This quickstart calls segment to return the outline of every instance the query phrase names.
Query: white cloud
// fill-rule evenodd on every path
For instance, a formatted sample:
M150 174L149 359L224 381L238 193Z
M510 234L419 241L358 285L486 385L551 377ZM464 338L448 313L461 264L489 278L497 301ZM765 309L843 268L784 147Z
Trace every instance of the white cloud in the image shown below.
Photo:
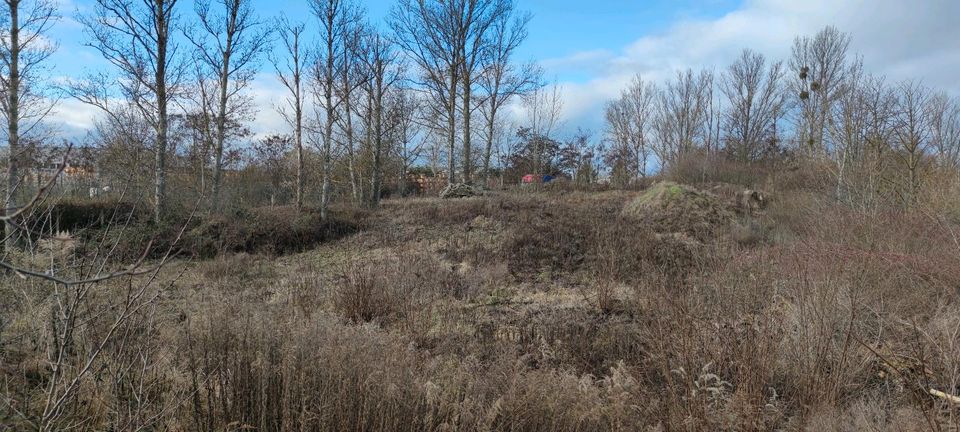
M252 120L247 123L254 135L254 139L271 134L288 132L289 127L276 108L285 102L286 90L272 75L264 74L257 76L248 89L247 95L251 98L255 110ZM103 119L104 113L98 108L73 98L64 98L58 102L48 117L50 125L58 130L61 136L70 139L83 139L87 132L93 129L97 121ZM58 77L57 82L65 83L66 77ZM122 100L116 102L122 105Z
M663 33L641 37L614 55L599 55L602 51L581 52L547 62L548 72L557 73L570 65L589 61L592 68L603 72L584 83L564 82L567 126L585 125L592 128L599 128L603 103L615 97L633 74L640 73L649 79L661 81L673 75L676 70L687 68L724 68L742 48L751 48L776 59L787 59L795 36L813 34L824 26L833 25L853 36L852 51L863 55L865 67L870 71L885 75L891 80L920 79L930 86L960 94L960 83L956 79L956 72L960 67L960 33L956 21L960 14L960 2L953 0L935 0L916 2L893 0L851 0L843 1L821 0L749 0L741 8L716 19L679 21Z
M92 130L97 120L102 115L99 109L95 107L72 98L69 98L59 101L50 114L49 118L57 125L66 136L77 138L82 137L86 131Z
M264 136L269 134L289 132L290 128L277 109L285 104L289 92L273 74L260 74L252 83L249 90L249 94L256 109L253 120L250 124L251 130L256 136Z
M576 81L560 82L564 97L564 124L569 131L581 125L598 132L602 126L602 105L615 97L635 73L641 73L649 80L661 82L673 76L676 70L687 68L724 68L742 48L749 47L776 59L787 59L794 36L811 35L825 26L833 25L853 36L853 51L863 55L866 68L873 72L887 75L890 80L921 79L928 85L960 94L960 82L956 78L956 71L960 69L960 31L956 22L960 14L960 0L929 0L914 2L895 0L747 0L740 8L716 19L680 19L662 33L638 36L635 41L614 51L600 47L562 57L541 60L548 77L559 76L576 77ZM289 127L275 109L286 97L285 90L273 75L265 72L257 77L249 90L258 112L250 125L257 136L288 131ZM62 123L66 132L82 131L92 127L97 110L73 100L63 100L51 120ZM91 63L98 61L93 52L85 50L78 53ZM515 103L509 110L515 118L521 118L520 109ZM64 4L72 4L71 0L59 0Z

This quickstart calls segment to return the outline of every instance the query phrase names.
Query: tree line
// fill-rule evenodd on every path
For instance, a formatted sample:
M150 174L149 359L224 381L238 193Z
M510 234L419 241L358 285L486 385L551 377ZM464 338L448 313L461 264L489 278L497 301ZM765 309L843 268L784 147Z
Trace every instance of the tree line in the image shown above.
M680 71L665 83L653 83L637 75L605 109L606 162L621 179L639 179L648 175L651 160L664 170L692 153L713 153L745 163L781 158L786 154L822 163L836 183L838 197L891 195L908 204L917 199L925 174L943 169L955 175L960 162L960 99L911 79L895 83L865 70L862 58L850 50L851 36L829 26L812 36L796 37L787 61L773 61L747 48L724 70Z
M642 179L693 154L713 154L748 163L791 155L823 160L836 179L837 193L894 191L907 201L913 200L929 168L957 165L960 153L960 102L917 81L893 83L865 71L861 58L850 51L850 35L829 26L813 36L797 38L787 61L773 61L747 48L722 71L684 69L660 84L637 75L604 110L605 128L599 139L582 130L561 141L559 131L563 105L560 87L546 85L537 64L518 62L515 51L527 39L530 16L511 0L398 0L384 23L372 22L358 0L309 0L310 19L266 19L258 15L251 0L152 0L96 0L90 9L77 17L84 29L86 45L98 52L110 67L70 82L54 82L47 62L57 47L47 38L60 13L52 0L5 0L3 10L1 107L7 119L8 156L5 207L11 213L28 195L22 189L32 146L54 139L43 123L61 98L73 98L94 107L102 114L89 139L96 145L101 174L149 189L154 218L159 221L171 214L169 184L195 191L211 212L223 211L230 167L257 165L272 197L286 189L297 208L313 201L325 218L334 198L376 207L388 183L400 184L413 167L425 165L451 182L488 182L492 175L560 174L591 183L602 173L623 184ZM253 138L249 127L258 117L253 97L257 77L267 72L281 83L285 94L273 102L289 128L273 136ZM505 108L514 103L524 110L522 126L513 123Z
M389 171L401 179L407 170L427 158L435 168L445 158L448 181L473 181L477 165L484 176L490 169L495 142L502 134L504 105L540 84L540 70L532 64L518 65L514 51L526 38L530 15L518 9L513 0L399 0L384 23L373 23L358 0L309 0L310 19L266 19L258 15L251 0L195 0L191 4L178 0L97 0L76 18L84 30L84 44L98 52L110 67L64 83L52 80L47 62L57 47L48 40L52 25L62 17L54 0L13 0L4 2L3 110L9 120L6 209L17 209L28 194L21 187L27 162L18 140L29 134L33 143L52 139L39 136L40 126L60 99L70 97L96 108L102 114L89 138L99 151L101 171L134 184L148 179L154 218L159 221L170 215L170 181L198 190L210 211L223 211L225 179L245 151L264 166L293 157L293 202L300 208L307 200L308 178L318 177L317 203L324 218L334 195L343 192L357 203L377 206ZM257 119L253 88L259 75L273 72L286 94L274 104L290 129L275 136L259 138L251 147L240 145L253 139L249 125Z

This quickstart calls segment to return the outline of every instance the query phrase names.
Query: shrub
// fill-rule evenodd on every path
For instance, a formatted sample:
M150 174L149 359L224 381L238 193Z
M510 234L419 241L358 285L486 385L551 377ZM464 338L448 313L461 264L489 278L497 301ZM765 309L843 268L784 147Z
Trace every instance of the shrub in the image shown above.
M715 183L727 183L740 185L744 187L758 187L762 185L768 176L768 172L773 170L778 161L760 161L749 163L736 161L723 154L698 151L689 153L680 157L675 161L668 165L663 175L665 179L684 184Z
M336 239L356 232L359 228L359 222L332 217L327 221L323 221L317 211L305 209L299 212L293 207L267 207L231 215L211 215L199 221L198 225L188 232L184 241L184 249L190 254L204 258L213 257L220 253L259 253L271 255L279 255L300 251L322 242Z

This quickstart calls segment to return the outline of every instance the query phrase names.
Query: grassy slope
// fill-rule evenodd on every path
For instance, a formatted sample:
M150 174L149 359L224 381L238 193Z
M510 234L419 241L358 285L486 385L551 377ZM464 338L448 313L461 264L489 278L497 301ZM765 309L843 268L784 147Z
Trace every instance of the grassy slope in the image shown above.
M197 263L180 263L165 270L167 279L183 274L166 293L155 359L161 367L148 378L157 385L157 398L188 400L164 421L173 430L193 424L246 425L271 430L504 430L562 430L723 429L924 430L936 424L957 425L958 411L924 393L928 386L956 394L960 380L959 253L941 224L914 213L852 210L805 192L781 192L762 215L738 215L729 202L710 194L708 205L653 207L623 212L638 197L647 203L653 197L632 192L505 194L459 200L419 199L389 201L366 219L363 231L298 254L275 258L239 254ZM104 388L84 397L108 401L117 396Z
M528 416L530 408L557 417L565 403L592 402L575 415L589 417L598 426L616 428L632 424L692 424L699 428L729 427L765 429L823 423L831 428L906 425L945 414L932 398L913 395L929 385L956 389L957 342L947 330L960 323L960 315L943 308L956 302L957 273L927 263L950 259L950 244L939 240L936 227L922 225L909 230L894 220L911 216L867 214L828 204L804 194L785 196L763 215L731 217L733 222L718 222L714 211L690 218L690 208L680 205L685 217L653 212L640 218L622 218L617 211L635 199L635 193L611 192L595 194L547 195L508 195L453 201L423 199L389 202L373 216L365 232L306 253L272 261L240 256L200 266L208 278L202 285L224 283L217 266L253 269L254 273L239 275L242 285L284 308L310 297L308 314L323 310L361 322L375 322L375 332L415 350L419 362L450 362L460 368L469 363L481 377L495 367L509 367L511 379L521 381L547 373L557 386L570 379L579 383L567 402L558 394L516 395L513 415ZM472 399L484 410L523 384L511 381L506 388L471 390L478 381L445 386L444 390ZM446 371L424 371L422 363L410 379L422 385L437 382ZM504 417L523 425L541 419ZM632 243L656 243L650 252ZM917 330L902 324L920 319ZM576 428L562 422L546 428ZM926 342L910 336L927 333ZM636 201L650 201L649 192ZM915 371L924 362L927 373Z

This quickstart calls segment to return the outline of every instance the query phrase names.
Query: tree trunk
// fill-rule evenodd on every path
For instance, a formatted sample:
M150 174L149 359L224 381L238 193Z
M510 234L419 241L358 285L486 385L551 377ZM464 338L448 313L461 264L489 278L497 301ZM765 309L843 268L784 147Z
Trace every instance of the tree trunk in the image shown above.
M496 106L496 100L495 96L491 96L489 117L487 119L487 132L484 155L483 172L484 183L489 182L490 164L495 133L494 129L495 125L495 117L497 109Z
M296 180L296 207L299 211L303 207L304 191L304 157L302 137L302 113L300 93L300 84L299 75L295 79L296 94L295 99L295 119L296 123L295 130L295 138L297 157Z
M323 170L321 200L320 211L322 220L328 220L328 207L330 199L331 173L331 158L332 136L335 111L333 104L333 97L332 93L334 82L333 35L328 33L333 31L328 29L327 44L327 51L325 85L324 94L326 106L326 115L323 142L324 151L323 158Z
M19 131L19 91L20 85L19 62L20 51L19 40L19 21L18 16L19 0L9 1L10 25L9 33L10 54L8 77L8 157L7 190L4 205L6 215L17 211L16 189L18 189L20 164ZM15 248L19 240L19 233L14 221L8 221L5 225L5 249L10 252Z
M372 207L378 206L382 187L382 163L381 159L383 139L382 134L382 111L383 89L383 82L382 73L378 73L375 79L374 90L374 100L373 113L374 142L372 184L372 189L370 202Z
M450 67L450 76L449 98L447 107L448 123L448 177L447 175L448 184L452 184L456 182L456 178L455 171L456 167L455 158L456 132L456 99L458 79L457 72L457 66Z
M354 202L359 204L360 200L360 196L357 177L355 168L356 160L354 144L354 133L352 125L352 107L350 93L346 88L344 99L345 107L345 120L346 124L345 129L346 141L348 156L348 169L350 177L352 195ZM345 87L350 87L348 81Z
M154 199L155 203L154 218L157 223L161 222L165 212L166 176L166 164L168 117L166 78L168 27L163 9L165 3L158 0L154 14L158 22L157 52L155 81L158 113L158 121L156 131L155 173L155 188Z
M222 68L220 72L219 81L218 110L216 119L215 156L215 161L213 177L212 207L215 212L219 212L221 208L221 204L220 200L223 164L223 157L225 140L226 126L227 103L228 101L227 88L229 84L230 64L230 60L232 48L232 34L228 33L226 44L226 48L224 51Z
M471 89L472 84L470 73L465 70L462 82L463 82L464 93L462 102L463 106L463 180L466 184L471 182L472 161L471 154Z

